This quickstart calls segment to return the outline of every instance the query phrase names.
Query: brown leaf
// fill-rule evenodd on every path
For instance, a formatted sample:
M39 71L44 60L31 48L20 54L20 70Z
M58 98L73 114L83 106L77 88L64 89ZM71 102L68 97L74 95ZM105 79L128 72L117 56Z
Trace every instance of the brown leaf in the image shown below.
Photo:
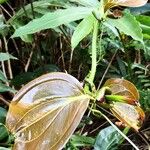
M137 132L141 127L145 118L145 114L143 110L140 107L138 102L139 98L139 94L137 88L130 82L126 80L117 78L113 78L108 80L107 80L104 85L104 87L109 87L112 92L113 95L106 95L106 97L110 99L110 100L114 98L119 100L119 97L122 101L123 102L112 101L110 105L111 107L110 111L111 110L115 117L119 119L120 121L128 126L134 128Z
M57 150L62 149L80 122L83 115L88 106L89 100L89 96L84 94L84 92L80 82L70 75L63 73L49 73L38 78L29 83L22 88L14 98L10 106L6 120L6 124L9 129L16 137L14 146L12 150L27 150L31 149L40 150Z
M144 5L149 1L147 0L115 0L117 4L121 6L134 7L139 7Z
M149 1L147 0L104 0L104 10L106 11L110 9L111 8L118 6L134 7L139 7L144 5Z
M128 126L134 128L137 132L140 129L143 123L143 121L145 117L145 115L142 109L138 106L134 106L129 104L118 102L114 102L111 106L111 110L115 117L119 119L122 122Z
M106 86L110 88L112 92L112 94L116 95L120 95L125 96L134 100L134 101L138 101L139 99L139 93L137 89L134 85L134 84L124 79L116 78L110 78L112 79L108 79L105 83L104 86Z

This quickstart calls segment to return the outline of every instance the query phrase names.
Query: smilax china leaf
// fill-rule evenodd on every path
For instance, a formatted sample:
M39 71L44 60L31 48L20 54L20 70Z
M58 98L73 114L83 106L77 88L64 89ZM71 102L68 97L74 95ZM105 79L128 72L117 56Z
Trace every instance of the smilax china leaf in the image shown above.
M118 5L130 7L137 7L145 5L148 1L149 0L115 0Z
M139 93L137 89L134 85L134 84L128 81L128 80L117 78L110 78L112 79L108 79L105 83L104 86L106 86L110 88L112 92L112 94L117 95L127 96L127 97L132 99L136 101L140 100L139 99Z
M60 73L50 73L42 76L34 80L23 87L14 98L11 102L6 121L6 124L9 130L13 133L16 138L13 150L27 150L31 149L38 150L57 150L62 149L78 125L84 113L88 106L89 100L89 96L85 95L82 87L79 81L70 75L64 73Z
M144 112L141 108L138 102L139 98L139 94L138 91L134 85L130 82L124 79L114 78L107 80L105 84L104 83L104 87L107 87L111 89L112 95L106 95L105 98L109 100L110 104L110 109L116 118L117 118L125 125L133 128L137 131L140 129L143 123L145 116Z
M144 5L149 1L147 0L105 0L105 3L111 7L112 6L120 5L120 6L135 7L139 7Z
M115 117L119 119L121 122L130 127L131 127L137 131L140 129L143 123L143 121L145 117L145 115L142 109L138 106L131 105L124 103L118 102L116 102L112 104L111 109L111 110Z

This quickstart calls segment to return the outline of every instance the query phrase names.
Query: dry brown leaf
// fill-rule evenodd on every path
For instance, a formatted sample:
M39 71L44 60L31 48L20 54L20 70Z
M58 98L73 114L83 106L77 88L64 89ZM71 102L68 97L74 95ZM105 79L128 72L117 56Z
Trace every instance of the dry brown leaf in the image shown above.
M9 129L16 137L14 146L12 150L32 150L30 149L39 150L57 150L62 149L80 122L82 117L88 106L89 100L89 96L85 94L81 85L80 82L70 75L64 73L60 73L50 73L42 76L34 80L23 87L14 98L10 105L6 121L6 124Z

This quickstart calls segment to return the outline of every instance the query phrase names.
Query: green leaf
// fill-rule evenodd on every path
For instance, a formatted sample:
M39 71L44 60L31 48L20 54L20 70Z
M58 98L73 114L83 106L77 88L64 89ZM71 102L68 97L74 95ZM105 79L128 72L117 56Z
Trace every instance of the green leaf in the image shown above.
M46 11L48 7L52 6L57 7L61 7L65 5L66 4L65 0L64 2L61 0L61 2L58 0L40 0L42 1L37 1L33 2L33 7L35 12L37 12L41 14L43 14L42 10L41 13L39 10L41 9L45 9ZM16 14L8 20L9 21L7 22L12 24L13 22L14 21L15 21L21 17L26 16L23 9L21 8L18 12L14 13ZM32 11L31 4L27 4L29 5L24 6L24 8L26 11L29 18L30 18L32 17L33 19Z
M95 141L95 139L93 138L80 135L73 135L71 138L71 144L72 144L76 147L90 146L93 146Z
M11 146L10 148L0 147L0 150L12 150Z
M123 138L122 137L118 132L119 131L117 131L111 126L108 127L99 132L98 137L97 135L96 141L94 146L94 150L118 150L118 147L120 142Z
M2 53L1 51L0 56L0 61L4 61L12 59L17 59L17 58L8 53Z
M33 20L26 25L16 30L13 36L14 37L18 37L23 35L32 34L36 32L38 32L45 29L54 28L60 26L60 25L69 23L73 21L79 20L87 16L92 13L93 8L79 7L71 7L67 9L61 9L54 11L56 12L51 12L46 14L40 18L36 19Z
M14 20L15 21L11 22L11 26L12 25L14 29L16 29L23 26L24 24L23 20L20 19L16 20L18 19ZM28 43L32 43L33 41L33 35L25 35L20 37L24 42Z
M74 32L71 40L71 44L73 49L78 45L80 41L84 38L91 32L93 28L94 22L95 19L93 15L91 15L83 19L80 23L76 28Z
M0 35L1 33L4 37L5 34L7 34L8 24L7 26L4 22L4 16L2 15L0 15Z
M14 149L20 149L20 145L22 150L27 149L39 149L47 150L52 149L56 150L58 149L62 149L70 137L73 133L80 122L83 115L88 106L89 102L89 96L84 94L84 90L79 81L75 79L75 78L68 74L58 72L56 73L50 73L42 76L34 80L23 87L14 98L11 103L9 109L7 117L6 124L10 131L15 134L16 139L15 140Z
M98 0L69 0L72 2L76 2L82 5L86 6L95 7L99 7L100 4Z
M5 92L10 92L15 93L17 91L11 88L12 87L7 86L4 84L0 82L0 93Z
M111 18L107 19L106 23L107 22L110 25L117 28L120 32L122 32L127 35L131 36L133 39L138 41L143 42L143 38L142 29L141 30L140 25L139 23L134 16L129 13L129 11L125 11L123 17L122 17L119 19L109 19Z
M5 3L3 2L7 2L7 0L0 0L0 4Z
M0 107L0 123L3 123L4 125L6 117L7 113L7 112L4 108Z
M7 129L4 125L5 124L0 123L0 142L3 141L3 140L8 138L9 137L9 133Z
M149 16L139 15L135 17L137 18L136 19L140 22L140 25L142 29L143 34L147 34L150 35L150 17Z
M0 69L0 80L2 80L4 82L8 82L8 81L4 75L4 74Z

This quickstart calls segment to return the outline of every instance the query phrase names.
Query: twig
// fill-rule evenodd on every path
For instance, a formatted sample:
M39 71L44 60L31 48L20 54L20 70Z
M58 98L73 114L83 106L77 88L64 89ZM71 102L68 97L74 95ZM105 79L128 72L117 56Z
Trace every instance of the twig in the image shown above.
M149 139L147 139L145 135L140 131L139 130L138 134L147 145L149 147L150 147L150 143Z
M88 133L91 134L98 130L103 126L108 123L107 121L101 124L101 125L94 129L90 132Z
M71 69L72 65L73 54L74 50L72 49L71 48L70 58L69 62L68 73L71 73Z
M33 18L34 19L35 19L35 15L34 10L33 2L34 1L30 0L31 7Z
M12 15L1 5L0 6L1 8L11 19Z
M83 64L81 63L79 66L77 79L79 80L80 79L81 69Z
M4 61L1 61L2 66L2 70L5 77L7 80L7 75L6 74ZM9 83L7 82L6 81L6 85L9 86Z
M100 81L99 85L98 86L98 90L99 90L104 79L113 61L118 51L119 50L116 50L111 59L111 60L108 65L103 75L101 80Z
M21 4L21 6L24 12L26 17L28 17L27 11L26 10L24 6L25 2L24 0L23 0L23 4ZM22 1L20 0L20 4Z
M63 70L66 70L64 57L64 53L62 49L62 44L61 35L59 39L61 54L62 62L63 66Z
M25 66L25 72L27 72L32 58L34 50L34 49L33 47L30 53L29 57Z
M6 3L11 10L12 10L14 16L15 12L11 5L7 2Z
M7 61L8 65L8 70L10 79L13 79L13 75L11 65L10 60ZM8 53L9 55L8 48L7 42L5 37L3 37L5 47L6 53Z
M11 104L3 98L4 97L0 96L0 101L1 101L7 105L8 106Z

